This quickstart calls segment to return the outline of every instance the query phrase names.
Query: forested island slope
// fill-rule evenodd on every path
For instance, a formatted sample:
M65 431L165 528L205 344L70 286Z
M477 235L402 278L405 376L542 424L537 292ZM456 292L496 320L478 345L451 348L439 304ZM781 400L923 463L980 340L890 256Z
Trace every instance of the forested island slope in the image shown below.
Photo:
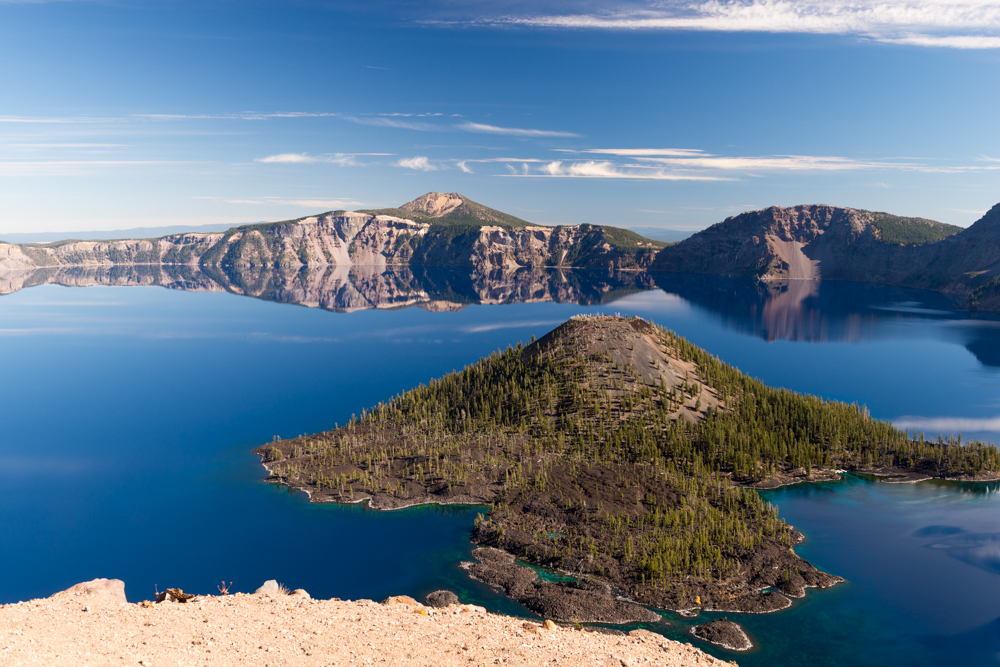
M582 317L570 320L540 340L498 352L462 370L388 400L333 431L269 444L257 449L275 481L309 492L312 501L355 502L367 499L373 508L389 509L427 503L489 504L492 509L477 521L472 539L492 550L482 550L470 573L499 587L530 608L557 618L600 621L647 620L640 611L613 606L613 590L626 599L659 608L762 612L785 608L808 587L827 587L839 581L796 556L791 549L801 538L750 486L836 478L835 469L923 475L955 479L996 479L1000 458L996 447L973 443L964 447L924 442L871 417L862 408L767 387L670 332L638 318ZM541 582L505 554L575 574L580 581L557 584Z

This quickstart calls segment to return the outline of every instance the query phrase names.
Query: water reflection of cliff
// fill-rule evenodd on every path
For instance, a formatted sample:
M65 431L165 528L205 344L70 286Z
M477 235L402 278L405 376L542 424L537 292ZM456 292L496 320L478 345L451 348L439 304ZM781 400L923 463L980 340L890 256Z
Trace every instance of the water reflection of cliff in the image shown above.
M949 338L969 349L984 366L1000 367L1000 318L955 310L948 297L935 292L834 281L792 281L779 286L706 275L520 268L477 273L462 269L407 267L381 269L363 266L291 269L198 267L177 265L54 268L0 274L0 294L49 283L71 286L102 285L153 285L188 291L223 291L267 300L343 312L371 309L391 309L415 306L432 311L458 310L468 305L549 302L593 305L606 303L635 292L659 288L704 311L727 328L770 341L785 340L808 342L859 342L888 336L931 335Z
M770 341L785 340L808 342L856 342L889 337L931 335L953 340L967 349L985 366L1000 367L1000 318L956 309L950 298L937 292L836 281L790 281L783 284L770 285L729 278L684 274L657 274L653 276L658 287L708 312L729 329Z
M416 306L434 311L457 310L469 305L539 302L558 302L588 304L606 303L630 293L656 288L651 277L641 272L588 271L521 268L512 270L500 269L481 274L461 270L418 267L379 268L362 266L290 269L253 267L228 268L175 265L138 265L58 268L0 274L0 295L37 285L54 284L69 286L109 285L120 286L157 286L188 291L222 291L273 301L343 312L371 309L389 309Z

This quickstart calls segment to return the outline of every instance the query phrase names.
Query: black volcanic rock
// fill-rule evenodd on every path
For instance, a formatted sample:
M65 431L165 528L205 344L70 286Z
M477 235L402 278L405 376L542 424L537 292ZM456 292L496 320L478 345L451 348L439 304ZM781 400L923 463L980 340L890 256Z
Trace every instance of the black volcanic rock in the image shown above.
M754 646L741 626L725 618L712 621L692 628L692 634L700 639L730 650L739 651L746 651Z

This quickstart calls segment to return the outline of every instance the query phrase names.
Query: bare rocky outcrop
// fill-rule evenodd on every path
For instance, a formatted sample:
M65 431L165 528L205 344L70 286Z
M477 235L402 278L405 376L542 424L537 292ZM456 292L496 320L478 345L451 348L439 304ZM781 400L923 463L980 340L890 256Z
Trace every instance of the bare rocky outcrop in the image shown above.
M728 665L689 645L650 632L610 635L546 624L528 623L524 619L492 614L475 605L450 605L439 609L390 598L384 605L371 601L312 600L293 596L278 598L262 595L197 596L180 605L173 602L131 604L111 598L87 597L85 602L75 594L0 606L2 664L42 664L55 667L77 667L84 664L118 666L192 664L215 666L297 665L303 667L355 664L388 664L403 667L425 666L458 667L472 664L565 665L659 665L663 667L723 666Z
M100 598L112 601L127 602L124 589L125 585L122 580L114 579L99 578L86 582L79 583L65 590L53 594L50 599L57 600L62 599L83 597L88 598Z
M423 214L433 218L443 217L454 213L465 204L465 198L457 193L443 193L430 192L400 207L404 211Z

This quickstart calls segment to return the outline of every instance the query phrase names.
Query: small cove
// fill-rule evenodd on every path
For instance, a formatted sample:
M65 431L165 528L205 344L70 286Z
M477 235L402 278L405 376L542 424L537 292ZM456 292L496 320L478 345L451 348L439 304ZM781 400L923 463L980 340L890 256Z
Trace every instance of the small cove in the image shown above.
M606 305L535 303L467 307L457 312L375 311L336 314L232 295L118 287L65 288L45 285L0 298L1 365L8 380L0 390L5 428L0 457L8 474L0 495L1 564L18 575L0 588L0 602L43 596L82 580L100 576L123 578L133 601L151 596L154 585L211 593L222 579L247 592L271 577L320 597L375 598L447 588L499 612L524 613L521 608L466 577L457 564L469 554L468 532L478 509L423 507L383 513L356 506L319 505L260 482L264 472L250 450L273 437L323 430L372 404L532 335L540 335L578 312L627 312L652 318L768 383L868 405L875 416L962 421L989 438L1000 395L992 336L996 320L946 310L935 295L823 283L817 293L759 296L739 293L740 285L670 276L658 279L661 289L636 293ZM946 484L888 485L851 477L842 482L790 487L765 493L786 519L808 535L798 553L849 582L826 591L812 591L786 612L760 617L732 615L763 648L744 655L709 649L746 665L938 664L958 654L965 664L993 664L1000 646L994 602L999 594L995 487ZM690 621L672 618L668 636L689 641Z

